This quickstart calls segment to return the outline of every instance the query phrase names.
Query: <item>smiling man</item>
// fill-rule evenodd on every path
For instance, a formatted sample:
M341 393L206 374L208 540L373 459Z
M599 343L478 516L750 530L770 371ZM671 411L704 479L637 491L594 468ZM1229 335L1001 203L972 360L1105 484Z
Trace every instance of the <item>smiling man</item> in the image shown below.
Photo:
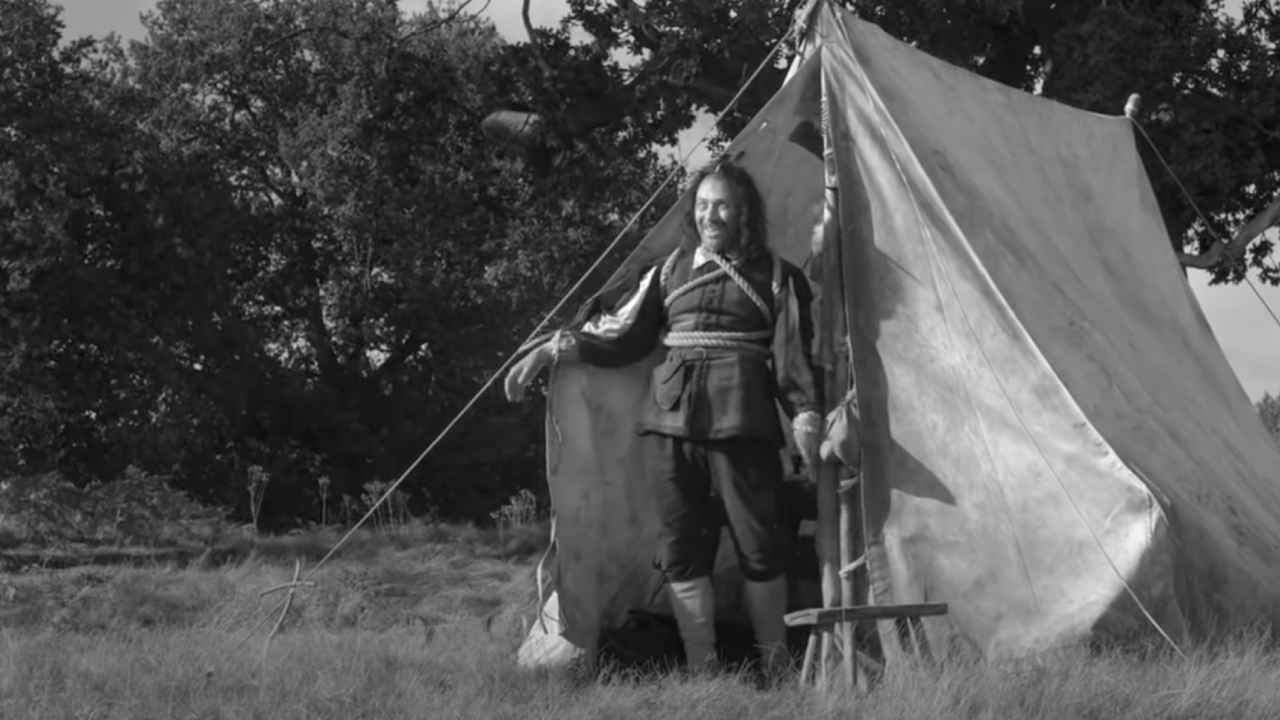
M665 360L654 370L651 396L638 422L638 431L647 437L650 475L661 529L655 558L667 581L672 607L691 668L715 667L714 601L711 578L720 532L720 517L727 519L745 584L744 595L766 671L775 675L786 667L785 625L788 540L779 511L783 478L781 449L786 445L778 405L791 420L791 431L805 461L816 457L822 428L819 379L810 355L812 292L801 271L769 250L762 197L749 174L736 164L721 161L697 173L684 238L675 252L641 274L637 287L610 308L596 307L590 320L577 331L563 331L515 365L505 380L508 398L519 402L528 383L545 367L556 362L581 362L603 367L619 367L645 359L659 343L666 347Z

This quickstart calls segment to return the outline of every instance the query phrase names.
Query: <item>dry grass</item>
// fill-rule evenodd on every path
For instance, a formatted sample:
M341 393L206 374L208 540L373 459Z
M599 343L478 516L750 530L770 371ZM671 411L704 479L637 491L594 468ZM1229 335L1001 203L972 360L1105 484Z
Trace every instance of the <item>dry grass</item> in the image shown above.
M337 536L283 538L254 548L228 565L26 572L0 578L0 718L85 718L342 718L554 718L564 720L583 718L914 718L1272 718L1280 707L1280 660L1261 642L1244 639L1195 653L1189 660L1109 654L1072 660L1057 668L1004 671L978 667L895 667L868 697L825 697L792 687L764 693L743 677L703 680L610 673L589 680L570 673L520 672L513 665L512 654L535 607L532 566L545 529L522 530L501 549L494 534L466 528L422 528L389 536L363 535L313 577L318 585L300 592L282 632L266 647L266 626L250 637L245 634L279 598L259 596L262 590L289 580L295 557L307 567L325 553Z

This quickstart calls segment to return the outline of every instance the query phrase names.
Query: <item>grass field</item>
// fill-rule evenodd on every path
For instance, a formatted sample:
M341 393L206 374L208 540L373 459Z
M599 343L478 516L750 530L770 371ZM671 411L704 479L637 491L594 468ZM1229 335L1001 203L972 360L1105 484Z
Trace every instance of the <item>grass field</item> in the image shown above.
M166 719L419 718L694 718L743 720L747 718L1272 718L1280 716L1280 660L1259 641L1241 640L1194 652L1189 659L1104 655L1070 661L1064 668L1003 671L973 667L896 667L865 697L822 696L793 686L765 692L745 678L685 679L676 675L639 677L607 672L595 679L564 672L520 672L512 655L537 605L532 573L546 528L527 528L503 538L472 528L438 526L387 534L362 533L313 577L316 585L300 590L279 633L266 644L275 617L267 613L282 597L261 592L291 579L295 558L309 569L338 538L328 533L266 541L226 561L176 567L94 567L53 571L34 568L0 577L0 717L6 720L92 718Z

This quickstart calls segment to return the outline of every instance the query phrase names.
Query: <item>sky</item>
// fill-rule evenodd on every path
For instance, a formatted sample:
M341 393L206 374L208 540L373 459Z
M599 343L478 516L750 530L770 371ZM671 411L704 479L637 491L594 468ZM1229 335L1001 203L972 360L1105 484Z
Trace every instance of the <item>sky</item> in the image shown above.
M1209 287L1207 273L1192 269L1188 280L1220 345L1249 397L1256 401L1265 393L1280 394L1280 329L1247 284ZM138 15L154 7L156 0L53 0L64 8L62 17L71 38L87 35L100 36L113 32L127 39L142 39L144 33ZM526 38L520 13L522 0L490 0L484 13L506 39L517 42ZM566 0L530 0L530 21L536 27L555 25L566 12ZM677 152L680 157L690 151L710 126L706 117L681 135ZM1280 315L1280 288L1263 285L1255 276L1254 285L1274 312ZM406 13L421 12L427 0L401 0L400 6ZM706 160L706 152L700 149L690 156L690 163L695 166ZM1239 0L1228 0L1227 12L1238 13ZM485 0L473 0L470 8L479 9Z

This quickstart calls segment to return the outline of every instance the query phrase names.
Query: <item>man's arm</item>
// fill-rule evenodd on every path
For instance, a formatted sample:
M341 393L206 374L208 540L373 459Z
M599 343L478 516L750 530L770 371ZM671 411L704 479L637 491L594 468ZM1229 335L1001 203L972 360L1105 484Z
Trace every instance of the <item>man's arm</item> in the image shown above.
M560 332L553 341L553 351L557 360L576 361L604 368L622 367L639 361L646 357L656 345L665 321L665 314L661 292L658 267L653 267L643 275L637 288L614 309L597 311L581 329Z
M823 391L822 374L813 361L812 346L814 331L811 306L813 301L812 289L800 270L790 263L784 263L781 290L785 295L776 321L774 347L778 386L778 400L785 414L794 421L808 413L820 414L823 406Z
M596 309L582 329L557 332L552 339L538 346L512 366L505 379L505 391L509 400L516 402L523 400L527 386L543 369L559 361L580 362L607 368L620 367L637 362L650 353L657 342L665 321L665 315L658 268L652 268L643 275L637 288L612 310Z

